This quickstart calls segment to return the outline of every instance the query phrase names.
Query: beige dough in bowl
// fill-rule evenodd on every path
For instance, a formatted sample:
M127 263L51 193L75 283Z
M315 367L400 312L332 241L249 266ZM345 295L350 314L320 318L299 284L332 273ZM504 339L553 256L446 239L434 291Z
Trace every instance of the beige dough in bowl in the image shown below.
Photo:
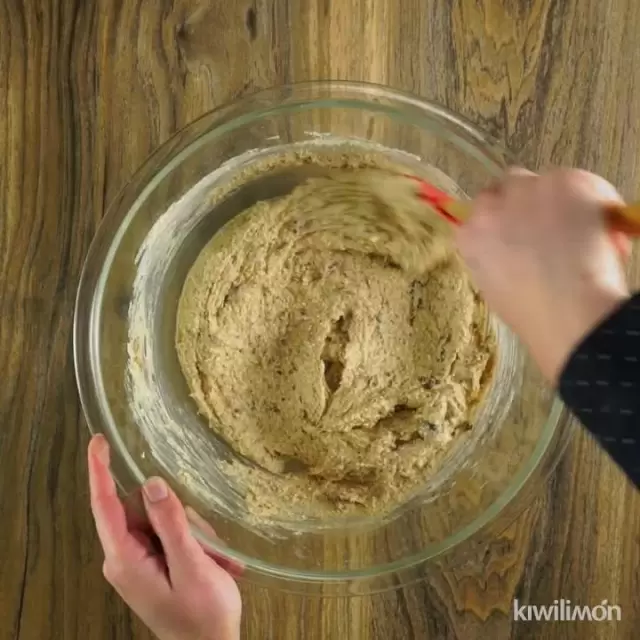
M194 400L214 431L243 458L227 462L227 471L245 486L247 506L253 517L365 513L378 515L389 511L426 483L455 443L470 429L473 413L491 380L496 344L485 305L474 290L445 232L422 210L419 201L395 195L392 173L355 164L341 167L327 165L327 175L308 178L286 195L255 203L223 227L203 249L188 274L179 303L176 336L178 359ZM322 157L313 160L322 167Z

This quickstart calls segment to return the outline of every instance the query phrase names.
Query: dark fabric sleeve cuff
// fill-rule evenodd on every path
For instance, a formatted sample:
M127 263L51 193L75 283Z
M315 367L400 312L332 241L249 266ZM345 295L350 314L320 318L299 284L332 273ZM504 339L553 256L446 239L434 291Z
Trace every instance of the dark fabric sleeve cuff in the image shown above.
M587 336L573 353L565 366L560 379L559 392L564 402L635 483L640 485L640 295L637 294L622 305Z

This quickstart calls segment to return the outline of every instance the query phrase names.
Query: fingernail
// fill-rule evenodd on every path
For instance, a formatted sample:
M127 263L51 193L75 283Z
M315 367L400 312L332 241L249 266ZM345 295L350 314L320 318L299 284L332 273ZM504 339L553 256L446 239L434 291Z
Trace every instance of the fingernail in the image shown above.
M148 480L143 487L144 493L149 502L154 503L162 501L168 497L168 488L166 482L160 478L155 477Z

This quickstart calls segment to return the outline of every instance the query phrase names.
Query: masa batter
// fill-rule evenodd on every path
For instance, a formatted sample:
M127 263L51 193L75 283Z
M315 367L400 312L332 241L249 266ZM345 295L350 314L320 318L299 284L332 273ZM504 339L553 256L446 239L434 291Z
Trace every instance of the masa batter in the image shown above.
M345 169L305 182L283 197L255 204L218 232L198 257L185 283L178 311L177 352L193 397L215 431L254 466L235 461L229 467L246 486L248 507L256 515L327 511L383 511L396 504L426 480L458 437L470 427L470 416L490 377L495 344L483 302L478 298L450 244L413 198L401 198L384 172Z

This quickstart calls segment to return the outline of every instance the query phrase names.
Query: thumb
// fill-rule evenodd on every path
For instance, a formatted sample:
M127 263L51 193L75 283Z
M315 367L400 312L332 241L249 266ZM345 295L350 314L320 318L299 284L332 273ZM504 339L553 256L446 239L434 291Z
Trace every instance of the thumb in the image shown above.
M201 547L191 533L185 510L179 499L163 479L155 477L148 480L143 487L143 495L145 506L149 520L162 545L166 560L172 584L185 578L189 580L207 558Z

